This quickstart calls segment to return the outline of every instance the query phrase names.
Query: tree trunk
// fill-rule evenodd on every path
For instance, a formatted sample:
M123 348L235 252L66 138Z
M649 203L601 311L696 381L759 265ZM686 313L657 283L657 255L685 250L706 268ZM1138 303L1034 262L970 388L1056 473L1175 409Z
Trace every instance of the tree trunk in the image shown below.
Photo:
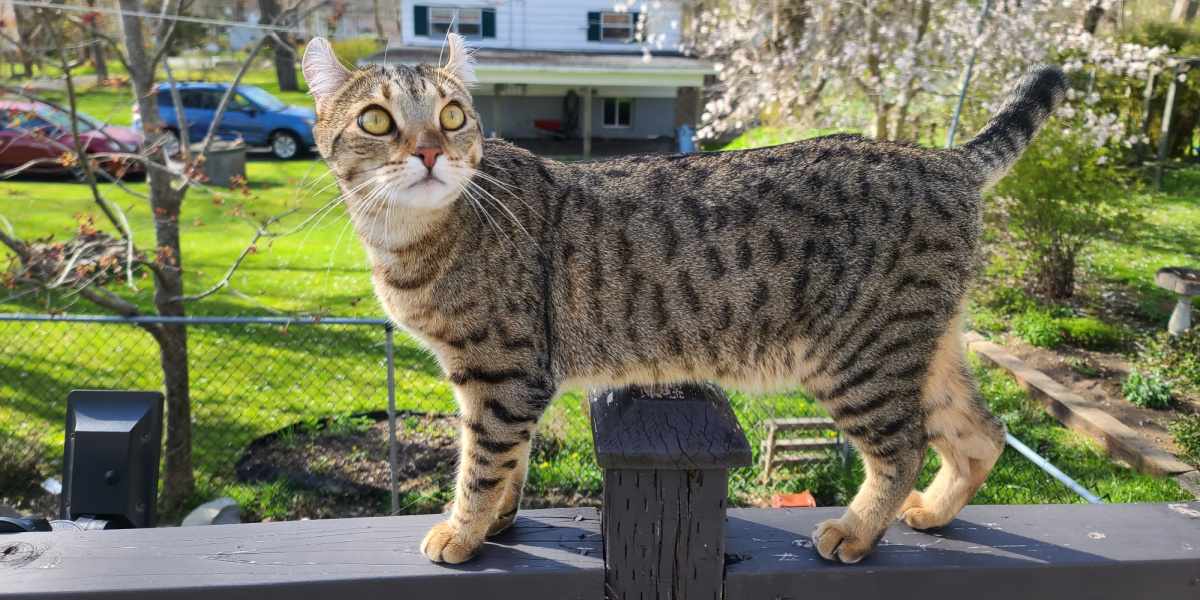
M1094 1L1087 6L1082 22L1082 27L1085 32L1094 35L1099 24L1105 12L1102 2Z
M102 83L109 78L104 47L103 42L98 35L98 26L96 21L99 17L99 13L93 13L88 27L89 33L89 41L91 48L92 61L94 66L98 82ZM96 0L87 0L87 5L91 8L95 8Z
M1054 245L1043 255L1036 259L1036 283L1039 290L1050 300L1066 300L1073 296L1075 265L1075 252Z
M1197 13L1197 9L1200 8L1200 0L1175 0L1170 16L1170 20L1174 22L1191 23L1195 18Z
M386 40L386 36L381 18L380 5L380 0L373 0L373 11L374 23L376 30L378 39L382 41Z
M170 513L184 508L185 503L195 492L192 455L192 439L187 336L186 325L163 325L160 346L161 366L163 373L167 407L166 440L162 505Z
M288 46L272 40L274 49L274 66L280 91L298 91L299 87L295 69L295 60L294 51ZM276 23L280 13L280 7L277 0L258 0L260 12L260 24ZM288 34L279 31L278 37L286 43L290 43L290 38Z
M155 338L159 345L167 407L167 432L164 483L161 504L166 512L177 510L193 495L195 486L192 462L192 438L188 373L186 328L180 325L161 325ZM155 306L158 314L165 316L184 316L182 269L180 248L179 215L183 192L172 188L170 175L152 167L146 170L150 204L155 218L156 251ZM155 89L155 69L147 55L142 29L142 18L132 15L144 10L140 0L119 0L122 11L122 29L128 54L130 74L148 145L156 145L164 129L157 108L157 96Z
M34 56L27 50L36 46L33 33L35 28L33 24L35 18L32 9L19 6L13 6L16 20L20 45L17 49L23 69L22 77L31 79L34 75Z

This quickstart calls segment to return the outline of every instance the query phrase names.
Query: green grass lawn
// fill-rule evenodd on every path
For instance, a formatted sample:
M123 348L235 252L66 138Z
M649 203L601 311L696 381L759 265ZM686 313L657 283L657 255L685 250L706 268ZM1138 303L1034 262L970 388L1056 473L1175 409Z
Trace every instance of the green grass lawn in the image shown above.
M382 329L341 326L252 326L198 326L190 329L191 373L199 502L225 492L257 507L258 513L285 516L291 491L278 484L241 485L234 480L234 464L249 441L307 417L379 410L386 406ZM128 325L0 324L0 438L29 440L40 460L29 478L56 472L66 391L79 387L158 388L160 375L153 343L146 334ZM233 278L230 288L189 307L190 315L314 314L375 317L381 313L371 291L365 257L340 205L324 219L295 235L261 244ZM198 291L216 282L252 236L242 216L257 218L297 209L281 226L296 225L336 197L325 167L313 158L295 161L251 160L248 164L249 193L190 191L182 211L182 247L187 291ZM1018 436L1091 489L1113 501L1183 500L1186 496L1172 481L1145 477L1108 461L1094 444L1057 425L1002 376L981 369L987 399ZM21 238L70 238L79 217L89 215L106 228L85 187L65 180L0 181L0 213ZM559 440L557 452L535 456L529 482L534 489L597 495L602 482L591 453L590 434L579 396L573 393L555 402L542 422L542 432ZM739 504L761 499L773 491L813 490L822 503L846 503L862 478L859 467L827 466L781 473L770 487L758 483L758 467L737 470L732 479L732 500ZM428 354L402 335L397 336L397 402L401 409L440 412L453 411L451 392ZM977 502L1075 502L1074 495L1015 454L1007 451ZM821 414L821 409L799 393L732 397L757 458L763 418ZM152 216L144 201L106 184L103 193L127 213L139 246L152 247ZM64 310L74 313L101 312L74 298L7 297L0 293L0 313ZM83 108L100 118L128 112L128 98L108 89L86 93ZM1169 227L1195 216L1196 203L1178 199L1161 218ZM152 291L148 281L139 281L137 291L114 285L115 292L148 307ZM1165 252L1181 253L1181 227L1155 242ZM1114 278L1122 252L1160 252L1154 247L1111 248ZM1129 281L1138 280L1158 257L1139 258L1146 267L1130 267ZM269 89L270 74L254 72L248 80ZM425 511L432 505L417 500L405 504ZM283 96L287 102L307 101L300 96ZM17 464L0 455L0 464Z

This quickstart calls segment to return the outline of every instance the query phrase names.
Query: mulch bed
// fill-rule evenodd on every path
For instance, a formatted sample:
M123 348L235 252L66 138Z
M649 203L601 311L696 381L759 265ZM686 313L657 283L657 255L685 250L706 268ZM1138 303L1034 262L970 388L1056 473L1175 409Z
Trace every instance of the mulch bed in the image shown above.
M367 428L338 428L327 420L317 427L297 424L258 439L249 445L236 467L237 478L244 482L271 482L284 480L294 489L310 492L293 504L289 518L331 518L386 515L389 511L388 424L384 412L365 415L376 421ZM401 504L401 513L428 513L442 510L442 501L450 499L458 457L458 418L451 415L404 413L397 417L397 464L398 490L402 497L419 497L418 501ZM522 508L599 505L597 499L548 490L540 494L525 493ZM554 442L535 437L535 452Z
M1128 360L1120 354L1092 351L1074 348L1062 348L1051 350L1034 347L1012 336L1006 336L1002 343L1011 353L1086 399L1099 403L1108 413L1163 450L1179 456L1180 451L1167 427L1180 416L1200 412L1200 398L1180 398L1170 409L1158 410L1139 407L1125 400L1122 391L1122 382L1129 374L1131 366ZM1076 367L1082 363L1098 372L1094 374L1084 374Z

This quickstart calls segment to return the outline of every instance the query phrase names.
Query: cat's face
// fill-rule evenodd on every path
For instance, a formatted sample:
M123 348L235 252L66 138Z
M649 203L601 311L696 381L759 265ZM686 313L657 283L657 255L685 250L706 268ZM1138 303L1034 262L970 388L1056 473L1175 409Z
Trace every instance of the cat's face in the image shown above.
M482 128L467 88L474 80L472 63L461 38L454 34L448 40L448 59L445 65L389 66L376 65L349 71L339 63L327 41L318 37L309 43L303 61L303 70L316 103L317 119L313 132L319 149L343 187L346 205L356 222L378 219L404 218L404 209L431 210L445 207L456 201L471 178L482 156Z

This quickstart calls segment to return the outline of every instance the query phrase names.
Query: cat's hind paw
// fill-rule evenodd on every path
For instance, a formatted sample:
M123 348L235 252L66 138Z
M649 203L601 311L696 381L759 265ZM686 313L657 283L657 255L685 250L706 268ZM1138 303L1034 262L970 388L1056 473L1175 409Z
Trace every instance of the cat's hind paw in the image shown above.
M874 540L864 539L854 534L850 528L839 519L831 519L819 523L812 536L816 550L824 559L847 564L853 564L859 562L872 551L875 545Z
M427 534L421 544L420 548L422 553L433 562L456 564L464 562L472 558L477 552L483 540L475 541L466 539L449 521L444 521L434 526Z
M925 505L925 497L919 492L913 491L899 510L899 518L914 530L925 530L943 527L953 519L954 515L944 515L935 512Z

